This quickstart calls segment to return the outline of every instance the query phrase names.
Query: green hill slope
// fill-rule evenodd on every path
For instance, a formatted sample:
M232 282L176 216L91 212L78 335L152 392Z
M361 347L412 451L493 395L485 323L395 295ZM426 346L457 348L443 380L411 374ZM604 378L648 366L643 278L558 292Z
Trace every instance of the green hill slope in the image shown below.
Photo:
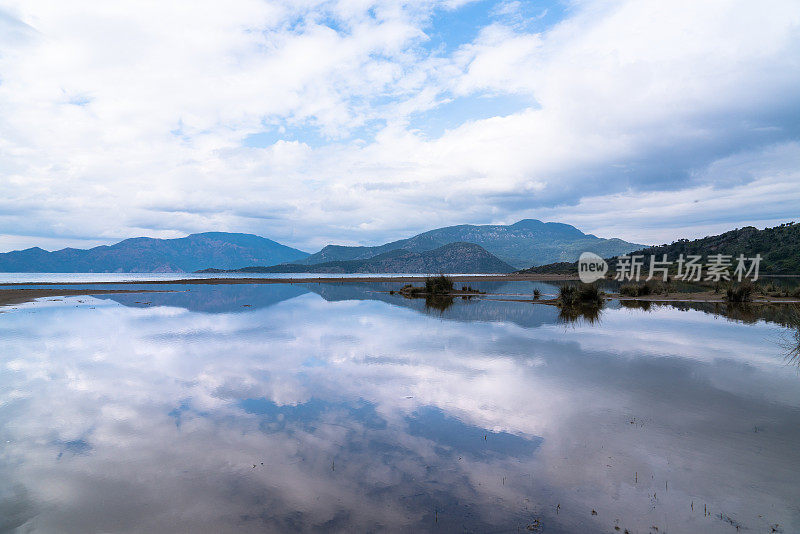
M630 253L644 255L649 259L650 255L662 256L667 253L667 259L674 261L681 255L701 255L704 260L710 255L722 254L736 257L742 253L749 258L759 254L762 258L760 273L767 274L800 274L800 225L793 222L761 230L749 226L716 235L693 240L683 239L667 244L646 248ZM525 273L577 273L577 262L563 262L539 266L519 272ZM615 258L609 258L609 270L614 273L616 262Z

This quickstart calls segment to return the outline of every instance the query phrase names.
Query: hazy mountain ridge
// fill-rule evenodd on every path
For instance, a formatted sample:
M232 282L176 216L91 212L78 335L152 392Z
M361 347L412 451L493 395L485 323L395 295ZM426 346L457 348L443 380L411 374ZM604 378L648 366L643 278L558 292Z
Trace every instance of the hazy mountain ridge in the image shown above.
M160 239L143 237L127 239L113 245L82 249L67 248L57 251L49 252L37 247L0 254L0 272L191 272L211 265L231 269L261 263L273 264L293 261L306 257L308 253L283 245L269 239L249 234L216 232L208 232L175 239Z
M603 239L590 234L585 234L573 226L561 223L546 223L533 219L525 219L511 225L459 225L431 230L409 238L371 247L357 246L328 245L318 252L296 262L300 264L309 265L334 261L361 260L399 249L421 252L435 249L449 243L458 242L476 243L501 260L517 268L521 268L561 261L575 261L582 252L591 251L605 257L629 252L644 246L617 239Z
M736 229L716 235L693 240L681 239L672 243L644 248L631 252L631 254L644 255L648 260L650 255L656 255L660 259L664 253L669 261L675 261L681 255L701 255L706 262L707 256L719 254L729 255L735 258L741 253L750 258L760 253L762 260L759 272L771 274L800 274L800 225L792 222L761 230L751 226ZM520 271L524 273L577 273L577 262L563 262L539 266ZM615 269L616 257L606 257L611 271Z
M364 259L333 261L309 265L289 264L249 267L234 270L234 272L291 273L303 272L320 273L418 273L422 274L443 272L448 273L507 273L515 271L514 267L502 261L477 244L459 242L444 245L435 249L419 252L397 249ZM208 269L202 272L221 272L217 269Z
M192 272L202 269L234 270L254 266L274 267L274 272L324 272L318 269L308 270L303 266L322 265L330 272L365 272L369 268L380 269L373 272L508 272L526 266L554 261L575 260L581 252L588 250L606 256L627 252L642 247L617 239L602 239L566 224L526 219L511 225L460 225L436 229L405 239L371 247L329 245L312 255L253 234L214 232L193 234L183 238L161 239L143 237L127 239L113 245L82 249L70 248L49 252L37 247L0 254L0 272ZM464 249L465 257L439 258L418 255L455 243L474 243L490 257L483 256L474 249ZM376 260L368 264L328 265L334 262L370 260ZM414 253L401 259L398 255L403 252ZM282 266L291 263L293 267Z

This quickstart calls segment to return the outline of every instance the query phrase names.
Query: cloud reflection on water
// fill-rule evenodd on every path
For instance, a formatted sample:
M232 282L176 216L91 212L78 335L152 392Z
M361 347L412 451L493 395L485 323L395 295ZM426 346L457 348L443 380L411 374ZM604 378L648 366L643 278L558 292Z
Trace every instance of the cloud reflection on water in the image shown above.
M406 303L379 295L377 300L346 300L347 287L331 302L291 285L249 294L234 286L217 286L216 313L162 305L152 296L148 306L126 307L114 302L131 296L36 301L1 317L0 331L0 510L7 510L4 530L21 521L41 532L123 531L405 530L482 531L497 527L522 528L540 517L549 531L608 531L616 524L634 531L657 525L679 531L729 532L731 524L701 512L705 505L755 531L777 522L788 532L800 524L795 466L800 465L800 392L796 370L786 366L773 340L785 331L767 323L744 325L695 311L606 309L599 324L559 325L555 308L510 302L457 302L441 314L424 314L424 302ZM196 293L181 296L201 303Z

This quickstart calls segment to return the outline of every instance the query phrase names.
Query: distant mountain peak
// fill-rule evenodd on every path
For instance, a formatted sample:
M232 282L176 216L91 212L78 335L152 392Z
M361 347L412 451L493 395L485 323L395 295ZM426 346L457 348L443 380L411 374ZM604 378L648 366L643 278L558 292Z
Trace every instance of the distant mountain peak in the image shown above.
M509 226L516 227L539 226L546 224L556 224L554 223L544 223L543 221L536 219L523 219Z

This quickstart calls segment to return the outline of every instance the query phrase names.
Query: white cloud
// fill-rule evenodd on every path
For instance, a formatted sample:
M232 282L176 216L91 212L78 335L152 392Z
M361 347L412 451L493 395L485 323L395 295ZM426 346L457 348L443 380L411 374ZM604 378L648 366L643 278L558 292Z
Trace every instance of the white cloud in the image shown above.
M290 2L120 3L21 1L0 2L0 24L10 29L0 41L0 188L0 249L43 243L91 243L136 235L173 236L212 229L256 232L309 250L329 242L378 242L440 225L467 222L511 222L524 216L553 217L591 231L638 239L681 237L698 225L724 229L752 222L782 220L784 209L752 216L718 189L724 185L715 168L736 164L737 154L785 152L798 137L800 17L792 2L582 2L569 6L568 17L543 33L527 33L522 24L499 20L482 29L475 40L450 53L424 47L432 11L457 7L447 3L390 1ZM408 119L415 114L438 113L440 102L483 94L527 96L538 104L508 116L480 120L467 116L437 139L414 131ZM635 223L610 225L599 209L614 198L649 200L655 206L694 195L698 190L718 199L710 219L708 206L686 205L681 223L655 207L649 216L661 230L640 231ZM798 199L791 157L780 166L762 166L733 184L763 206L783 187L783 200ZM274 144L261 148L242 146L249 134L274 135ZM505 2L495 12L514 7Z

